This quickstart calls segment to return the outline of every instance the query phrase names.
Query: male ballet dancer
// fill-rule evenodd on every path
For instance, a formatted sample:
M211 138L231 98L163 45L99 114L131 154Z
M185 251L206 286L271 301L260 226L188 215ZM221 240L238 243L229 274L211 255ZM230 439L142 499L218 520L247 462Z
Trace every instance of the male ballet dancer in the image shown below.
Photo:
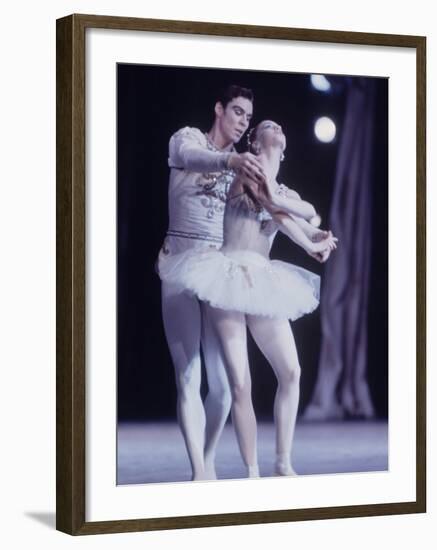
M248 128L253 113L253 93L249 89L231 85L219 96L214 108L215 120L209 132L205 133L196 128L185 127L176 132L170 139L169 152L170 179L169 186L169 228L158 258L158 269L167 256L192 248L202 250L209 247L221 247L223 235L223 217L227 192L236 172L240 172L257 181L263 178L261 165L252 153L238 154L233 147L241 138ZM165 332L175 370L177 393L177 415L186 446L192 469L192 480L216 479L214 460L218 441L230 410L231 402L230 390L220 349L212 329L202 317L198 300L163 281L162 286L162 309ZM204 356L208 385L208 393L203 405L200 393L201 370L200 345Z

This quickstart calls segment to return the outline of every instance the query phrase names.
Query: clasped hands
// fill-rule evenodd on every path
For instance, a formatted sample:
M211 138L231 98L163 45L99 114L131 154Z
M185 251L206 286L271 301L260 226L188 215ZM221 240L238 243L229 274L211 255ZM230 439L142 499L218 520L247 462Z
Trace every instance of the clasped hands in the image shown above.
M323 263L327 261L332 251L337 248L338 239L334 237L331 231L319 230L311 238L312 242L316 244L315 250L307 251L309 255L321 263Z
M243 175L257 184L266 183L266 178L263 167L257 156L249 152L243 153L231 153L228 163L228 167L240 175Z

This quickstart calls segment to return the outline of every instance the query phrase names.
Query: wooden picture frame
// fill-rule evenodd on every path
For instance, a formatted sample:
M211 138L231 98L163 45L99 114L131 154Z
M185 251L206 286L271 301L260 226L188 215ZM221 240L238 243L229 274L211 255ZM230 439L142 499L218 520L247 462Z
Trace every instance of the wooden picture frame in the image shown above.
M426 37L229 24L128 18L76 14L57 20L57 200L57 415L56 424L57 444L57 530L74 535L264 523L426 512L426 333L425 329L426 315L425 297L426 287L426 56ZM85 120L86 31L90 28L177 34L239 37L246 40L263 39L415 49L416 59L416 247L416 274L417 280L416 301L416 498L410 501L340 506L230 513L93 521L86 521L86 428L87 414L85 390L86 386L86 229L86 163Z

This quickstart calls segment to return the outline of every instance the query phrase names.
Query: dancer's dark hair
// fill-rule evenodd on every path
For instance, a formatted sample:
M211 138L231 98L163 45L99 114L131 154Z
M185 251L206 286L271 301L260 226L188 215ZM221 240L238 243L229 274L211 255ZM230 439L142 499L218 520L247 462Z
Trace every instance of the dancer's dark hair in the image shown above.
M253 102L254 98L253 90L237 85L233 84L227 86L219 92L219 94L216 99L216 101L221 103L224 109L227 105L232 99L238 97L243 97Z

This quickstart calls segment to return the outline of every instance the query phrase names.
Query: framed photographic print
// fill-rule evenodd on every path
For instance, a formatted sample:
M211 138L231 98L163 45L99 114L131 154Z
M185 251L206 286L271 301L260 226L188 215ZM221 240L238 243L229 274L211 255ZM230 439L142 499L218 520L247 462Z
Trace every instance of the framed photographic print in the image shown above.
M426 39L422 37L85 15L73 15L57 20L57 529L73 535L425 512L426 506L425 279Z

